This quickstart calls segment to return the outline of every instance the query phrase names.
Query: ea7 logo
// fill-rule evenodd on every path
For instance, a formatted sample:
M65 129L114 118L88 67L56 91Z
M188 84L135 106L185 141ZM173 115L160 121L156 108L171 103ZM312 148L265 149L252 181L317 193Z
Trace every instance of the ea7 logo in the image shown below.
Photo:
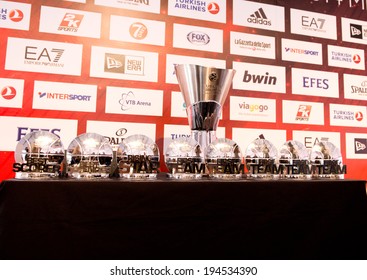
M53 48L50 50L46 49L48 48L39 49L38 47L26 46L25 53L25 59L28 60L42 61L46 60L50 62L59 62L59 61L65 50L63 49L57 49Z
M297 112L296 119L297 120L304 121L308 121L309 119L312 107L311 105L300 105Z
M317 18L311 18L307 16L302 16L302 26L310 28L321 29L323 29L323 27L325 23L325 19Z
M79 27L84 16L84 15L68 13L66 13L62 21L61 22L59 27L58 30L68 31L77 32Z

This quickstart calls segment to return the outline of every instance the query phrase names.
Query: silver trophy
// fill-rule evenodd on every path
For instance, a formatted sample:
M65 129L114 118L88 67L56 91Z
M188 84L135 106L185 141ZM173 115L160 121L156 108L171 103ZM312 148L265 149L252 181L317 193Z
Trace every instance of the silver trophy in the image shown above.
M212 142L216 139L216 132L219 120L221 116L222 108L228 94L235 72L233 69L222 69L211 67L207 67L190 64L180 64L175 66L175 71L180 88L185 102L189 125L191 130L191 137L197 141L203 150Z

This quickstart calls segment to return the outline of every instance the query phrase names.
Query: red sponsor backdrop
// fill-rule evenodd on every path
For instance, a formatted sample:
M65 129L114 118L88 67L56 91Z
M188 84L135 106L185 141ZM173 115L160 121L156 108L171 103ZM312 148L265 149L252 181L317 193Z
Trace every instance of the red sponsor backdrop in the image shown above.
M1 28L0 39L0 78L24 79L24 92L22 108L14 108L0 107L0 116L5 116L68 119L78 120L78 134L86 132L86 124L88 120L119 122L156 123L156 140L163 152L164 124L187 125L187 119L171 117L171 91L179 91L178 85L166 83L166 54L175 54L226 60L226 68L232 68L232 62L235 61L286 66L286 93L282 94L247 90L231 90L229 95L276 99L276 110L277 123L272 123L249 121L233 121L229 120L230 110L228 97L223 109L223 118L220 122L220 126L226 127L226 138L232 138L232 128L257 128L261 134L261 129L272 129L287 130L287 139L292 139L293 130L340 132L341 149L348 173L345 178L367 179L367 164L365 159L346 159L346 133L367 133L367 129L363 127L330 126L329 103L366 106L367 100L358 100L344 99L343 90L343 84L339 75L339 99L332 98L296 95L291 94L291 68L304 68L324 71L364 75L364 71L328 66L326 51L326 44L362 49L366 46L362 44L343 42L341 32L341 17L362 20L367 20L367 13L364 1L314 1L253 1L256 2L281 6L285 8L285 32L279 32L234 25L232 21L232 15L233 5L232 1L227 1L227 23L221 23L168 15L168 0L162 0L160 14L152 13L95 5L93 0L88 0L84 3L44 0L15 1L15 2L32 4L31 18L29 30L17 30L9 28ZM8 37L23 38L81 44L83 45L83 54L81 76L76 76L6 70L5 65ZM92 46L99 46L159 53L158 82L151 82L98 78L90 77L90 59ZM98 85L96 113L32 109L33 88L35 80ZM92 38L45 33L39 32L41 6L65 8L100 13L102 18L101 25L101 38ZM105 114L106 92L106 86L131 87L153 89L162 89L164 95L162 116L127 115ZM109 39L110 15L117 15L162 21L166 23L165 46L147 45L113 41ZM223 29L223 53L208 52L178 48L173 47L173 23L178 23L219 29ZM336 16L337 26L337 41L294 34L290 30L290 8L327 14ZM230 54L230 31L258 34L275 37L276 47L276 58L272 60L252 57L239 56ZM292 100L305 100L315 102L325 103L325 125L289 124L282 122L282 103L283 99ZM283 61L281 53L281 38L283 38L322 43L325 51L322 65L314 65L295 62ZM10 151L1 151L0 156L0 180L14 177L12 170L15 155ZM165 170L162 157L162 172ZM8 132L4 130L0 133L4 135ZM244 16L251 13L248 11Z

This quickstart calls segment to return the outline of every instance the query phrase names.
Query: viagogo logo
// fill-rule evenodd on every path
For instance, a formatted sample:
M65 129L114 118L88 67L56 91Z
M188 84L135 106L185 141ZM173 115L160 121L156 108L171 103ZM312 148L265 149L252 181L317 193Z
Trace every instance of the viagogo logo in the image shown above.
M247 110L251 112L261 112L261 113L268 110L269 109L268 105L250 104L243 102L244 103L239 103L239 108L245 110Z

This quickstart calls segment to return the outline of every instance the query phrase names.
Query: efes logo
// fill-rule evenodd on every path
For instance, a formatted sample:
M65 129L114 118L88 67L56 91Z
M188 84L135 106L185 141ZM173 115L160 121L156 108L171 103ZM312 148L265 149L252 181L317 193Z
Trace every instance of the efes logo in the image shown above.
M206 33L197 31L194 31L187 34L187 40L191 43L197 45L207 45L210 41L210 37Z
M83 20L84 15L70 13L66 13L58 28L59 31L66 31L73 32L77 32L82 20Z
M220 8L218 4L214 2L212 2L208 4L208 9L209 13L214 14L218 14L220 10Z
M354 141L354 146L355 154L367 154L367 139L363 138L355 138Z
M16 89L14 87L10 86L8 86L4 87L1 91L1 95L4 99L9 100L13 99L16 95Z
M311 105L300 105L297 111L296 118L296 120L303 121L307 121L309 120L312 107Z
M141 40L145 39L148 33L148 29L147 28L143 23L139 22L134 22L136 23L131 24L129 30L130 35L131 35L134 39Z
M136 75L144 75L144 57L127 55L117 54L106 53L105 56L105 63L104 70L105 72L125 74Z
M271 26L271 21L269 20L268 19L263 9L264 8L260 8L252 14L251 14L247 20L250 23L264 25Z

